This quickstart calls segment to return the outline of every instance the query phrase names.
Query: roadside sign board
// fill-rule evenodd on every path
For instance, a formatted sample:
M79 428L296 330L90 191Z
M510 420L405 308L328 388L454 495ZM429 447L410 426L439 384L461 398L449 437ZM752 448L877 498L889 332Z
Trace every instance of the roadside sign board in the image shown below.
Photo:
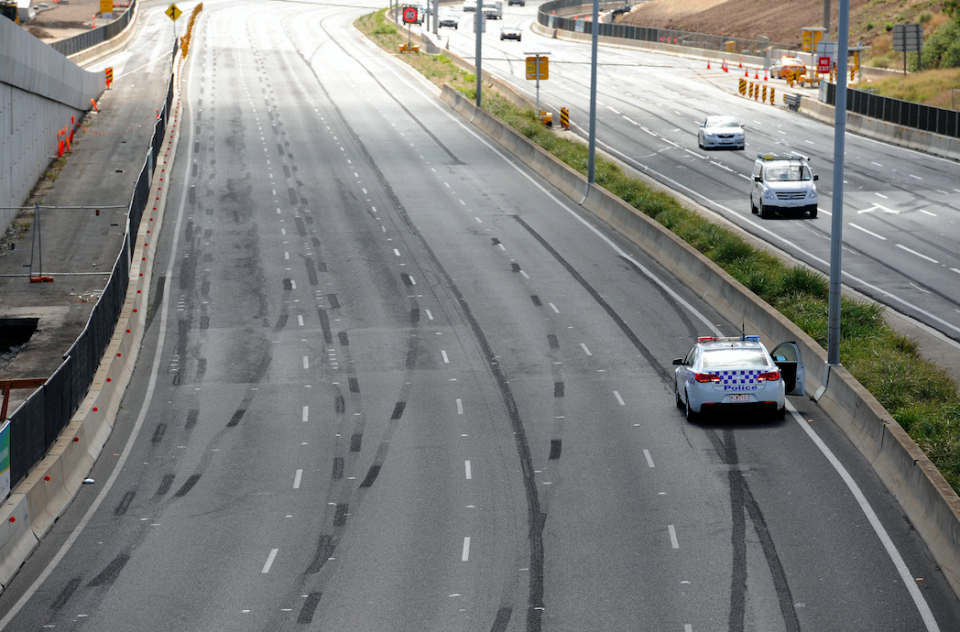
M526 58L526 80L545 80L549 79L549 58L542 56L530 56Z
M823 35L823 28L810 28L803 31L802 50L809 52L814 51L821 40Z
M818 74L826 74L830 72L831 64L831 58L828 56L822 56L818 58Z
M100 0L100 10L101 16L105 19L113 19L113 0Z
M416 23L418 15L417 14L417 8L413 7L405 7L402 14L403 22L406 24Z
M923 39L923 29L921 24L902 24L893 26L893 50L897 52L917 52L921 50Z
M168 8L164 13L174 22L182 15L182 12L175 4L171 4Z

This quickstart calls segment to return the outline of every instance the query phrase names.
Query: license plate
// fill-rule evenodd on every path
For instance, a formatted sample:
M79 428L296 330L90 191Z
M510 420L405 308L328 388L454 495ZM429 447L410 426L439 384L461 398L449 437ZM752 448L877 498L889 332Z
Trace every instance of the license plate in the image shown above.
M735 394L730 396L730 402L750 402L750 395L744 394Z

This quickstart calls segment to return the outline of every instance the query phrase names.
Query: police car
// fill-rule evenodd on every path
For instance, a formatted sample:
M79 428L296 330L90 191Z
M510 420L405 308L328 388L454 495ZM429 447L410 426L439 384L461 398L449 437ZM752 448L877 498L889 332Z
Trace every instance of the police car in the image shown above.
M776 346L771 357L757 335L743 335L738 337L700 337L685 358L675 358L675 395L677 407L685 409L687 421L694 421L701 413L731 410L756 410L772 413L778 420L785 416L785 394L804 395L804 370L798 347L795 342L786 342Z
M811 173L806 157L795 153L776 154L767 152L757 154L752 175L753 182L751 187L750 200L751 212L765 218L778 211L807 212L811 218L816 218L818 209L818 196L815 183L819 177Z

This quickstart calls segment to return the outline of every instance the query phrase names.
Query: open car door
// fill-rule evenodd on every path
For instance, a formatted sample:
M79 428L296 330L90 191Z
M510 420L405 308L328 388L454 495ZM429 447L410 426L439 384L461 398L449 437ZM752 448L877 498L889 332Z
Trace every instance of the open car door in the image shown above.
M771 353L775 363L779 368L784 381L786 394L793 395L804 395L805 374L802 360L798 347L795 342L790 341L782 343L775 347Z

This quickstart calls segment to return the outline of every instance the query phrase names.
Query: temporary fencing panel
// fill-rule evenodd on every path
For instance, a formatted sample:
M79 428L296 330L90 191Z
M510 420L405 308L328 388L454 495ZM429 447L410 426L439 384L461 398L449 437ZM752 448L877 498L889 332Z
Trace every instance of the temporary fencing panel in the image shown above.
M128 212L129 234L118 242L111 275L92 310L84 329L64 356L64 361L42 387L34 392L10 416L11 488L23 480L34 465L43 458L78 408L88 391L103 355L113 335L125 298L129 282L131 249L142 216L148 202L152 176L151 167L155 164L161 150L173 96L173 76L171 76L161 114L156 124L149 155L153 159L146 159L137 180Z
M891 98L847 87L848 100L848 111L901 126L950 137L960 137L960 112ZM827 84L826 102L831 105L836 105L836 84Z
M136 0L132 0L128 9L117 19L103 26L79 34L73 37L51 43L51 47L60 52L66 57L83 51L98 45L115 37L120 34L132 19L136 5Z

